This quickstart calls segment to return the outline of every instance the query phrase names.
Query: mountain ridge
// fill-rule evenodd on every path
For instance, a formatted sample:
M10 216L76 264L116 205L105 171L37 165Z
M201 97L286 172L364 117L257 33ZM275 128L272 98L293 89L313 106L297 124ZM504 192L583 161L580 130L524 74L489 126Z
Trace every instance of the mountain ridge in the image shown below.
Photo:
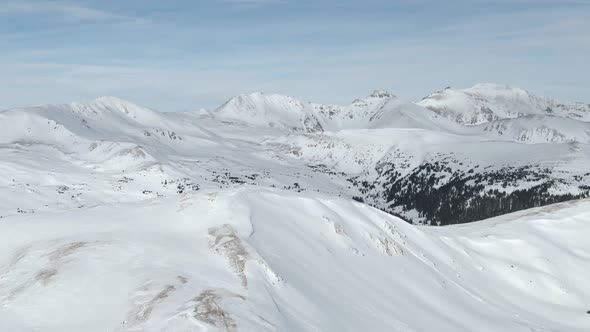
M0 136L4 160L14 159L22 164L5 163L5 170L14 181L35 185L25 196L31 200L18 210L51 209L55 205L75 206L104 203L113 199L138 200L184 192L187 188L222 187L245 185L273 186L297 191L312 190L356 199L413 222L447 224L472 221L520 209L586 196L590 187L590 171L585 166L590 155L590 123L568 113L532 114L516 111L503 118L476 125L462 123L420 105L404 102L388 91L376 90L365 98L344 106L317 104L282 95L257 93L233 97L215 111L163 113L114 97L103 97L84 103L75 103L0 111L0 123L4 124ZM60 186L78 189L69 203L50 192L62 192ZM5 192L14 193L20 189L7 179L2 185ZM14 214L10 200L0 207L0 215ZM106 189L113 190L112 198L98 196L91 191ZM458 219L446 212L451 205L464 214ZM529 94L518 90L516 96L529 98ZM474 90L490 89L490 85L479 85ZM23 172L38 175L39 180L26 176ZM501 95L505 95L508 88L500 86ZM47 176L44 169L58 169ZM35 161L40 155L44 162Z
M217 330L296 331L307 330L338 331L346 330L405 331L442 329L452 331L494 330L527 331L534 329L549 329L559 331L586 331L589 326L586 313L589 293L584 275L589 273L587 261L590 201L584 200L538 208L466 225L447 227L417 227L360 203L311 192L300 193L274 188L242 188L208 189L141 203L124 203L49 213L23 214L6 218L0 222L0 233L7 235L1 246L0 322L7 330L24 330L41 327L47 330L87 330L92 323L92 330Z
M564 103L550 98L536 96L523 89L497 84L487 83L483 84L477 84L470 88L464 89L456 89L448 88L433 93L416 103L430 109L443 116L465 125L477 125L496 120L521 117L527 115L553 115L581 120L586 122L590 121L590 104L571 102Z

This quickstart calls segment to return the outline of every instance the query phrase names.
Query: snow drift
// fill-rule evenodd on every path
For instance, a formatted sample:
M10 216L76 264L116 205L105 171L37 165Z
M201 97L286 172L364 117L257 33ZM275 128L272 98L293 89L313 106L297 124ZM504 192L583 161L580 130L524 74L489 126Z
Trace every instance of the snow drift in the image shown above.
M84 331L193 330L299 331L306 330L339 331L468 331L529 330L586 331L590 326L588 315L590 296L586 278L590 273L590 245L585 240L590 234L590 201L580 201L550 206L458 227L440 228L417 227L362 204L325 196L253 188L239 190L199 192L147 203L100 207L67 212L9 217L0 224L0 232L5 235L0 247L0 320L4 330Z
M35 331L236 331L432 331L588 331L590 296L586 282L590 265L590 201L578 198L590 196L590 161L589 106L534 96L522 89L486 84L463 90L445 89L418 103L408 103L386 91L377 91L348 105L321 105L279 95L254 94L237 96L213 112L161 113L111 96L87 102L7 110L0 113L0 330ZM407 223L445 225L479 220L502 214L507 215L466 225L434 228Z

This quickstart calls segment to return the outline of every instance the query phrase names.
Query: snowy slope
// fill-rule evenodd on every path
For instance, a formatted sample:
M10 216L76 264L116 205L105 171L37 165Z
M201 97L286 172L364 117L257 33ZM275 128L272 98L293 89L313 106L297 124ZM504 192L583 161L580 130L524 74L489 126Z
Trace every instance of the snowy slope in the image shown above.
M260 128L253 130L250 126L220 122L207 113L160 113L126 102L105 103L104 98L92 102L0 111L0 161L0 168L6 176L0 178L0 193L7 199L0 200L0 216L29 212L49 211L125 201L140 201L177 194L186 190L195 190L202 187L227 187L246 183L267 186L288 187L298 181L293 174L299 170L310 188L322 188L322 191L338 194L338 185L327 176L319 175L306 167L304 162L294 160L277 151L269 150L263 141L284 133L282 128Z
M228 121L237 121L258 126L264 126L295 130L304 129L310 131L322 131L322 125L320 120L316 118L310 104L302 102L291 97L273 94L274 95L266 95L260 92L247 95L240 95L232 98L214 112L216 118Z
M327 131L336 132L342 130L382 128L421 128L433 130L449 130L462 131L461 127L429 110L401 100L389 92L381 90L377 90L365 98L355 100L349 105L344 106L336 105L325 105L301 101L291 97L276 94L268 95L261 93L255 93L233 97L212 113L214 117L223 121L240 123L257 127L269 127L298 132L302 131L312 133Z
M589 329L587 278L589 265L590 201L579 199L590 196L590 141L586 106L533 97L523 90L480 84L464 91L446 90L438 100L448 112L442 112L425 101L410 104L383 90L343 106L303 102L291 97L258 93L234 97L216 110L164 114L111 96L86 102L0 110L0 331L199 331L203 330L290 331L475 331L584 331ZM464 223L505 214L492 220L444 228L417 226L407 222L437 225ZM480 115L482 104L490 108L492 117ZM552 113L543 108L551 103Z
M120 202L137 202L205 188L227 188L246 184L303 191L314 191L336 196L360 198L369 204L415 222L431 222L445 203L439 200L442 192L423 198L438 206L414 206L417 195L460 183L463 194L458 205L473 206L469 199L473 194L486 195L489 189L498 189L502 195L535 188L533 195L546 198L524 202L524 208L584 196L590 186L588 123L570 118L537 115L498 120L477 126L463 126L419 105L405 102L385 91L376 92L347 106L324 105L302 102L287 96L258 94L236 96L214 112L160 113L114 97L104 97L87 102L0 111L0 168L7 176L0 179L0 216L99 205ZM460 218L445 218L442 224L478 220L467 216ZM507 212L498 206L488 217Z
M383 90L374 90L371 94L364 98L356 99L349 105L344 106L338 105L330 105L312 104L313 107L325 121L327 124L328 130L335 131L342 129L360 129L375 126L375 122L379 122L379 118L383 115L386 110L399 105L403 102L390 92Z
M530 115L517 118L497 120L486 123L479 126L485 135L510 141L520 141L526 143L570 143L575 142L588 144L590 141L590 122L585 122L563 117L551 116Z
M590 201L579 201L540 208L458 227L440 228L417 227L360 203L311 193L297 193L253 188L201 191L139 204L121 204L61 212L7 217L0 225L0 304L0 320L3 330L84 331L379 331L587 331L590 327L588 315L590 297L586 276L590 274L590 247L587 238L590 234Z
M565 103L552 99L535 96L523 89L502 85L486 83L487 84L478 84L470 88L460 90L449 88L433 93L416 104L432 110L442 116L462 124L471 125L476 125L500 119L515 118L530 115L551 115L570 118L583 121L590 121L590 105L581 103Z

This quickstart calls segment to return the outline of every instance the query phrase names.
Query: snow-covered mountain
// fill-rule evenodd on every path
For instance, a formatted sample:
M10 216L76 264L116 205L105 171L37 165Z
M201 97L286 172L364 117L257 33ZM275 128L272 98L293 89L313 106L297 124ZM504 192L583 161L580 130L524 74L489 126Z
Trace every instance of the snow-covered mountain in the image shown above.
M486 84L463 90L446 89L415 103L407 102L386 91L377 91L348 105L322 105L286 96L258 93L236 96L214 111L163 113L110 96L88 102L15 109L0 111L0 242L0 329L5 330L118 330L373 330L377 331L472 330L527 330L583 331L588 328L589 295L584 288L590 254L582 239L588 236L587 202L578 200L590 196L590 106L537 97L521 89ZM407 223L441 225L470 222L507 214L497 219L444 229L421 227ZM549 207L508 215L513 212L545 205Z
M578 142L587 144L590 143L590 122L584 122L565 117L561 117L550 115L546 116L532 115L528 115L517 118L496 120L480 125L479 128L483 130L484 134L501 139L512 141L530 143L576 143Z
M566 102L565 103L552 99L535 96L523 89L510 87L505 85L488 84L478 84L470 88L460 90L449 88L434 93L421 100L418 104L431 110L444 117L465 125L476 125L500 119L516 118L528 115L552 115L590 122L590 104Z
M255 187L197 191L141 203L128 203L41 214L15 216L0 222L0 325L4 331L433 331L587 331L590 327L588 316L590 292L587 286L590 254L590 204L588 200L552 205L458 227L437 228L418 227L360 203L312 192L297 193Z
M0 111L0 153L4 162L0 165L7 176L0 179L0 190L10 198L0 202L0 217L27 211L51 211L57 207L64 208L99 205L111 202L144 200L185 191L179 188L228 187L245 184L302 191L307 190L356 199L414 222L438 223L445 224L472 221L530 207L586 196L590 187L589 151L590 122L585 122L590 111L531 115L530 100L549 100L532 96L523 90L493 85L478 85L462 92L447 89L442 94L484 95L494 102L494 119L476 126L458 123L423 105L424 100L416 104L405 102L387 91L377 91L346 106L326 105L301 101L291 97L258 93L234 97L213 112L162 113L113 97L105 97L87 102ZM471 104L465 101L459 109L468 109ZM512 109L508 105L510 100L515 100Z
M256 93L233 97L213 113L214 117L220 120L228 122L236 122L253 126L276 128L293 131L302 131L313 133L328 131L332 132L350 129L403 128L422 128L435 130L441 127L447 129L456 128L460 126L444 119L440 119L435 113L411 103L403 102L391 93L381 90L376 90L370 95L362 99L356 99L348 106L332 105L325 105L314 103L304 102L291 97L280 95L266 95L262 93Z
M323 130L320 120L315 116L313 108L309 103L305 103L291 97L280 95L266 95L262 93L255 93L247 95L240 95L232 98L214 112L216 118L228 121L237 121L255 126L261 126L291 130L296 130L319 131Z

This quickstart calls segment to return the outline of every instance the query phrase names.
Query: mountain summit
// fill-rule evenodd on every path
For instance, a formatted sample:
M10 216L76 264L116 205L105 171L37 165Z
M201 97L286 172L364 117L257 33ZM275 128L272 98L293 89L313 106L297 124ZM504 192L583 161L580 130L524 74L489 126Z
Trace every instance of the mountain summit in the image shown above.
M589 274L590 201L590 137L589 106L536 97L521 89L485 84L462 90L444 89L417 103L405 102L388 92L377 91L348 105L323 105L281 95L257 93L235 96L214 111L162 113L111 96L87 102L0 111L0 247L0 330L74 330L157 331L171 330L322 331L425 331L534 330L587 331L588 289L585 276Z
M590 105L579 103L563 103L553 99L535 96L523 89L503 85L486 83L487 84L477 84L470 88L460 90L449 88L433 93L416 104L431 110L444 117L465 125L476 125L502 119L515 118L532 115L552 115L590 122Z
M106 200L134 200L175 193L169 184L174 182L178 193L190 188L229 186L242 184L317 191L356 199L415 223L444 224L468 222L518 210L586 196L590 187L590 174L587 169L590 135L590 112L588 104L558 102L552 99L536 97L522 89L492 84L479 84L471 88L460 90L449 88L432 94L418 103L405 102L386 91L379 90L348 105L325 105L276 94L253 93L233 97L213 112L162 113L113 97L102 97L89 102L42 106L0 112L0 122L6 126L0 133L0 144L6 147L4 160L15 160L6 169L9 174L6 178L28 184L32 191L18 209L50 209L56 206L95 205ZM120 195L96 196L76 188L73 201L67 203L47 192L55 184L72 188L82 183L96 192L111 187L120 189ZM0 215L10 215L14 200L0 203ZM112 182L117 175L134 178L133 185L122 185ZM40 152L44 163L31 163ZM19 196L6 181L6 192ZM46 175L45 168L62 170Z

